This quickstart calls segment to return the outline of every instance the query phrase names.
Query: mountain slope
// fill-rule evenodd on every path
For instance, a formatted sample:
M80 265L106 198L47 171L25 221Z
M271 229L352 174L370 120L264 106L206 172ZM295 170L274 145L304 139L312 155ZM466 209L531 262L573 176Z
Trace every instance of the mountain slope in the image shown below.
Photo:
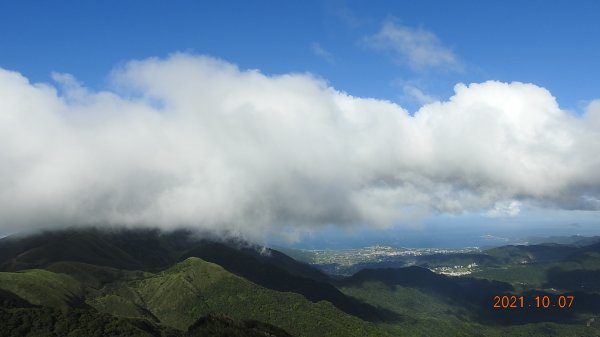
M82 309L61 310L50 307L45 307L34 305L14 294L0 289L0 336L11 336L34 337L46 336L67 337L94 336L167 337L213 337L217 336L238 337L293 337L284 330L266 323L252 320L237 321L222 315L209 315L201 317L194 322L186 332L155 324L146 320L119 317L104 313L100 313L92 308Z
M377 308L361 302L342 293L331 284L332 280L316 268L295 260L275 250L265 249L261 252L244 243L227 243L202 240L185 231L166 233L151 229L116 229L108 231L91 228L92 229L69 229L60 231L46 232L23 238L5 238L0 240L0 270L11 271L29 268L44 268L56 271L56 264L65 261L83 263L77 268L82 269L82 264L106 267L123 270L159 271L187 258L194 256L221 265L230 272L273 290L299 293L314 302L329 301L342 311L369 321L392 321L400 319L395 313ZM62 271L70 274L91 273L90 266L86 271L80 270ZM95 271L107 274L107 269Z
M380 335L374 326L342 312L327 302L312 303L299 294L279 292L261 287L229 272L218 265L191 257L162 272L143 279L127 282L120 282L105 289L106 293L89 301L90 305L103 312L112 312L115 306L144 307L162 323L181 329L187 328L199 317L211 313L222 314L237 319L252 319L267 322L283 328L296 336L319 336L326 330L329 336L375 336ZM129 313L134 317L139 314L133 311Z
M59 308L64 308L79 307L86 306L82 303L83 291L83 287L77 280L65 274L59 274L40 269L33 269L19 272L4 272L0 273L0 289L13 293L33 304Z
M597 286L600 257L600 245L537 245L532 247L510 246L497 248L490 253L441 255L428 256L430 264L466 263L475 257L481 261L470 277L450 277L419 267L366 269L344 279L334 279L275 250L254 248L243 242L218 242L199 239L184 231L165 233L153 230L78 230L72 229L20 238L0 238L0 300L0 320L10 322L10 332L19 335L40 336L45 330L61 336L91 330L96 325L133 336L211 336L219 332L235 336L328 336L451 335L476 336L597 335L600 331L593 321L600 311L600 290ZM567 310L553 308L538 310L529 309L493 310L492 305L494 296L517 294L531 299L535 296L556 296L557 289L561 294L576 296L576 306ZM56 324L57 319L72 322L69 329ZM9 328L0 328L1 337Z
M62 230L46 231L27 236L11 236L0 239L0 271L12 271L44 267L55 262L64 261L72 261L121 269L159 271L194 254L187 253L196 249L196 255L207 255L207 251L216 250L213 255L225 254L238 258L252 257L262 263L272 265L293 275L316 280L322 282L330 282L329 276L308 264L297 261L278 251L262 247L258 249L245 242L233 241L218 241L204 239L184 230L164 232L154 229L124 229L71 228Z
M427 269L415 266L395 269L365 269L339 282L340 286L347 287L360 285L366 282L371 282L376 281L391 287L403 286L421 290L426 293L434 295L455 306L464 306L470 309L476 310L489 305L490 299L497 295L501 295L514 290L512 286L506 283L463 277L451 277L434 273Z
M0 270L7 271L44 267L52 263L62 261L73 261L122 269L133 269L155 271L166 268L176 261L181 254L195 244L188 232L180 231L169 233L163 233L154 229L123 229L103 230L92 228L81 229L73 228L56 231L47 231L24 237L7 237L0 240Z
M199 257L204 260L218 264L229 271L267 288L279 291L292 292L304 295L308 299L314 302L327 301L331 303L342 311L369 321L399 321L400 317L392 312L368 305L344 294L332 285L315 279L327 279L327 277L307 265L295 261L281 253L271 250L267 256L260 256L256 251L235 249L220 243L210 242L199 246L187 252L182 258L190 256ZM299 276L306 274L315 278ZM287 269L280 268L283 264Z
M131 319L158 327L170 327L184 332L201 317L213 314L224 315L238 321L251 320L268 323L281 327L295 336L323 336L326 330L328 336L384 336L376 326L341 311L326 301L310 302L301 295L289 292L280 292L262 287L232 273L215 264L191 257L159 273L127 271L75 262L59 262L48 266L48 270L36 269L13 272L0 272L0 289L30 303L42 306L42 309L31 309L28 314L11 311L12 315L42 315L39 310L49 307L48 317L57 317L53 310L59 309L68 312L80 307L93 320L97 312L108 315L101 319L112 317Z
M342 291L373 305L389 309L405 317L403 324L379 325L392 334L443 336L448 335L461 336L596 336L600 332L600 328L593 324L600 310L600 295L580 292L567 292L560 295L574 296L576 303L572 308L564 309L557 307L535 308L535 296L547 296L555 301L558 295L554 293L539 291L514 292L511 286L507 283L464 277L452 277L436 274L426 269L417 267L394 269L367 269L339 282ZM493 309L494 296L523 296L533 307Z

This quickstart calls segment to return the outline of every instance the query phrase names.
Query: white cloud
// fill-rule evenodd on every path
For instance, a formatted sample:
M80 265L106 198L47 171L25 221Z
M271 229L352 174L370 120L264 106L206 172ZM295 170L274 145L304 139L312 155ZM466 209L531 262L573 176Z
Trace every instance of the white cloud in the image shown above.
M313 54L321 58L327 62L331 64L335 64L335 58L333 54L327 50L322 47L319 43L315 42L311 44L311 50Z
M377 50L390 51L397 62L407 64L414 70L420 71L431 68L442 68L455 71L460 70L462 66L455 54L448 48L444 46L435 34L421 28L414 28L398 25L389 21L384 23L380 31L373 35L365 37L363 41L366 45Z
M488 211L486 215L492 217L502 217L507 216L512 217L517 216L520 212L521 202L514 200L507 200L501 201L495 203L494 207Z
M328 87L323 81L306 74L267 76L255 70L244 71L231 64L208 57L177 54L165 59L135 60L114 71L115 90L108 92L96 92L86 89L70 76L54 76L59 80L60 90L49 84L33 84L17 73L0 69L0 232L7 233L26 228L79 224L100 224L155 225L165 227L187 226L257 238L281 228L311 230L329 224L344 226L360 224L386 226L418 210L454 213L502 209L510 216L518 202L570 209L599 209L600 185L600 105L592 103L584 116L578 118L560 109L549 91L531 84L493 82L455 86L455 94L447 101L429 103L412 115L393 103L367 98L357 98Z

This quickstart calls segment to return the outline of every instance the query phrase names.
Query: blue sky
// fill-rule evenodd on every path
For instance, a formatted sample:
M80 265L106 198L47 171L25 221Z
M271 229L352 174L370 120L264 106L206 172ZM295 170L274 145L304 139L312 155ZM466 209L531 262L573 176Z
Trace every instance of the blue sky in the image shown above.
M206 54L233 62L243 68L257 68L266 73L311 72L329 81L334 87L357 96L381 98L402 103L414 109L420 105L404 93L403 85L407 83L432 96L443 98L450 96L454 83L468 83L489 80L531 82L551 90L563 108L579 111L586 102L598 96L600 72L600 46L597 42L600 23L596 18L600 5L594 1L552 1L537 1L380 1L376 2L358 1L232 1L206 2L184 1L3 1L0 5L0 66L19 71L34 81L48 81L51 71L71 73L88 86L99 88L104 86L107 73L121 62L153 56L163 57L177 51ZM365 37L376 34L387 21L399 26L428 31L437 37L441 46L451 51L463 67L461 71L444 70L444 66L415 70L402 61L394 61L393 52L379 51L364 45ZM314 51L322 49L328 57Z
M489 81L530 83L548 90L566 114L580 118L593 100L600 98L600 46L598 42L600 2L594 1L361 1L108 1L0 1L0 68L20 73L32 82L52 83L70 99L80 94L80 85L90 92L119 91L114 80L134 74L133 87L148 85L130 66L130 61L156 57L169 67L178 63L206 66L203 61L168 56L177 53L215 58L238 66L241 70L256 69L267 76L283 74L310 73L337 90L353 96L393 102L403 107L412 115L427 103L447 100L455 94L455 85ZM562 163L569 158L583 161L581 172L557 175L571 180L551 191L537 189L525 183L490 191L486 182L475 181L468 176L482 167L478 164L451 177L466 180L465 185L450 186L451 193L460 193L461 205L430 205L434 211L398 219L403 225L368 235L361 229L327 229L327 241L313 232L314 222L328 222L331 215L311 215L309 231L289 234L301 239L299 245L365 244L391 236L411 237L465 227L475 237L488 233L518 236L523 224L527 224L527 234L544 234L552 228L563 234L575 233L594 234L598 225L600 201L600 184L585 177L597 164L580 158L590 158L595 145L583 150L589 140L598 141L591 125L567 134L566 139L578 133L592 135L574 142L583 154L571 157L556 155L551 163ZM432 180L417 188L426 193L433 190L429 183L446 188L448 177L439 177L432 170L426 178ZM462 198L463 187L471 193L485 193L491 200L484 206ZM528 163L527 152L521 152L521 144L507 151L509 159L516 151L523 156L514 162L535 168L547 161ZM376 179L392 185L397 176L387 182L390 171ZM485 92L489 95L503 85L489 84ZM268 208L277 217L291 211ZM489 179L495 183L504 179L500 174ZM325 190L314 192L317 197L331 193ZM302 178L322 177L316 171ZM233 151L226 159L240 160ZM530 176L548 173L545 167ZM379 219L382 214L359 219ZM75 77L56 76L52 73L69 74ZM441 240L430 245L448 245ZM347 220L333 216L334 222ZM547 129L550 138L555 129ZM569 196L557 196L562 190ZM536 148L546 148L541 142Z

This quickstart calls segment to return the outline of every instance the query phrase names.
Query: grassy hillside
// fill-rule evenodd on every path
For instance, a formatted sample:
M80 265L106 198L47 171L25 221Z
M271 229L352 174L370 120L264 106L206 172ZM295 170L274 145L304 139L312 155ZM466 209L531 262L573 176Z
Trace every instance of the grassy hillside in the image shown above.
M299 294L279 292L261 287L229 272L217 265L195 258L189 258L165 271L143 279L115 284L105 289L105 293L88 302L102 312L113 312L130 308L129 316L140 317L135 308L144 307L162 323L184 330L199 317L211 313L223 314L236 319L252 319L267 322L283 328L296 336L322 336L325 330L328 336L376 336L381 335L373 325L342 312L327 302L312 303Z
M36 269L17 272L0 272L0 288L15 294L31 303L51 308L64 309L76 307L95 310L108 315L130 319L141 319L149 324L170 327L184 331L201 317L211 314L224 315L238 321L251 320L269 323L281 327L295 336L385 336L374 325L342 312L330 303L323 301L314 304L298 294L271 290L257 285L231 273L217 265L192 257L160 273L152 273L136 271L127 271L72 262L61 262L50 265L47 270Z
M583 246L568 246L552 244L553 245L525 246L508 246L496 248L487 252L501 258L507 263L498 263L484 266L472 274L472 276L511 283L517 290L542 289L561 291L583 291L595 293L600 292L600 244L594 244Z
M59 308L79 307L83 305L82 301L84 288L80 282L65 274L55 273L46 270L36 269L17 272L0 272L0 288L15 294L33 304Z
M252 320L237 321L222 315L209 315L201 317L192 324L187 331L182 331L150 322L148 320L127 318L98 312L92 308L65 310L34 305L14 294L0 289L0 336L39 337L72 337L89 336L93 337L118 336L143 337L214 337L218 336L237 337L292 337L286 331L266 323Z
M277 251L269 250L264 254L260 254L256 250L246 249L236 249L220 243L213 242L200 245L184 254L183 258L191 256L199 257L205 260L219 265L231 272L261 286L277 291L298 293L313 302L328 301L341 310L347 313L369 321L393 321L399 318L392 312L380 309L358 301L351 297L345 295L327 281L334 282L325 275L308 265L296 261Z
M381 306L398 313L404 318L401 324L381 324L381 326L394 335L411 336L476 336L483 330L482 326L470 322L473 318L470 312L459 306L454 305L436 296L415 288L398 286L391 287L382 282L374 281L367 281L359 285L343 287L342 290L349 295L362 299L373 305Z
M44 269L56 273L65 274L70 276L82 283L88 288L99 288L108 283L120 280L129 280L142 278L149 275L153 275L151 273L135 270L127 270L112 268L113 267L98 266L84 263L63 261L52 263Z
M468 283L461 288L460 283L452 285L453 279L444 280L442 276L436 281L431 282L422 277L419 280L389 277L394 272L376 273L366 270L361 277L345 284L341 290L348 294L361 299L373 305L381 306L394 311L403 316L403 321L395 324L381 323L377 325L392 335L411 336L587 336L596 336L600 334L600 327L596 322L600 309L597 303L600 297L586 298L586 294L579 293L574 296L589 303L578 303L583 314L575 314L555 309L504 309L496 310L492 309L492 297L481 294L470 299L468 297L472 287ZM530 299L534 294L529 292L526 296ZM466 299L472 303L465 303ZM539 293L540 296L548 293ZM479 304L477 298L482 300Z
M98 281L97 284L87 284L96 289L104 283L125 277L125 270L132 271L139 270L156 272L167 268L180 261L193 256L221 265L228 271L272 290L298 293L313 302L328 301L342 311L369 321L392 321L398 318L393 312L378 309L347 296L330 284L332 280L319 270L271 249L258 250L244 242L216 242L200 239L185 231L166 233L150 229L119 229L105 231L93 229L70 229L52 232L46 232L23 238L0 238L0 270L11 271L27 268L42 268L66 273L88 283Z

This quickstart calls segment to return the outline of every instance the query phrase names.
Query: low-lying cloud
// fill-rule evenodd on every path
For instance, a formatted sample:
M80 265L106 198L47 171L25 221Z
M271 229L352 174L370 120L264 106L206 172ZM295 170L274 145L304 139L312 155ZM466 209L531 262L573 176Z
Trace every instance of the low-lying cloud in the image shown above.
M256 70L239 70L235 65L209 57L177 54L167 58L132 61L113 72L114 89L98 92L84 88L70 75L56 74L57 87L47 84L33 84L16 72L0 70L0 230L8 232L34 228L82 224L103 224L148 225L169 228L185 226L258 238L284 227L308 230L326 225L366 225L384 227L417 212L460 213L466 211L489 212L495 216L515 215L522 204L569 209L600 209L600 102L593 102L581 117L562 110L548 91L533 84L490 82L469 85L457 84L454 95L448 101L428 103L412 115L392 102L351 96L329 86L325 81L308 74L265 75Z

